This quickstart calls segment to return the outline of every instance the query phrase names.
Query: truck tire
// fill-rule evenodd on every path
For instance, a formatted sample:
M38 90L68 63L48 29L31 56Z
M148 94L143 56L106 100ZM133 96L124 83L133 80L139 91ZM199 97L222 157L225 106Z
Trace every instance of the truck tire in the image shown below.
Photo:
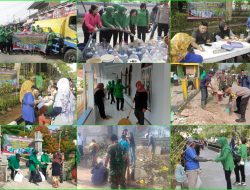
M74 49L70 49L68 50L67 50L64 56L64 61L67 63L76 63L77 59L77 51Z

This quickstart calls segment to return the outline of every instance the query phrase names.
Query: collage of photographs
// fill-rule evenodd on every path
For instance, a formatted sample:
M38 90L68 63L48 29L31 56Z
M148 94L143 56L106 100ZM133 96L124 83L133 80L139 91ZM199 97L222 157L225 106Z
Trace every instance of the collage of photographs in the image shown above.
M250 0L64 0L28 1L12 0L0 0L0 7L0 189L80 189L246 189L250 189L250 22Z

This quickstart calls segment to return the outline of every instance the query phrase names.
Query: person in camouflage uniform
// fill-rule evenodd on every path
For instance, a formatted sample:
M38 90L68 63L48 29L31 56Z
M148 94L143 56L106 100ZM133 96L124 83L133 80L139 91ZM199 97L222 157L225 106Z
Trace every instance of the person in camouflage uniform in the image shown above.
M124 168L126 157L126 153L118 142L118 138L116 135L112 135L111 138L112 144L108 146L107 154L105 162L105 167L107 167L108 163L110 163L109 168L110 166L110 171L109 173L110 177L110 181L111 189L119 189L119 185L121 189L125 189L126 187L126 183L125 178L123 174L124 172Z

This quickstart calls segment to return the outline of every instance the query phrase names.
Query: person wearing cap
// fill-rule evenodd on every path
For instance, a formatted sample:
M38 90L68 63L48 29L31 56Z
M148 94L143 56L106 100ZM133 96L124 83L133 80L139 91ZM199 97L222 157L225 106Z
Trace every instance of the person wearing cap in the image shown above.
M14 180L15 176L18 172L17 170L20 169L20 156L21 158L20 154L16 153L18 154L9 157L8 160L8 166L11 171L11 179Z
M186 148L184 153L185 165L188 181L188 187L189 189L193 189L196 188L197 183L200 172L200 167L199 162L204 162L211 161L211 159L209 159L203 158L197 155L197 153L195 149L196 144L193 138L188 138L187 141L187 148Z
M206 103L207 105L208 95L208 87L209 87L213 90L212 84L211 83L211 79L213 76L213 71L209 71L209 72L203 79L202 81L201 79L201 86L200 84L201 90L201 108L204 109L205 109Z
M241 115L240 119L237 119L234 121L239 122L246 122L246 118L245 115L249 100L250 96L250 89L246 87L242 87L234 85L234 86L231 87L225 86L221 89L227 94L230 95L229 102L230 104L235 96L236 98L237 96L236 101L237 111L234 112Z
M37 182L35 176L36 174L36 170L38 170L40 165L41 165L41 162L40 162L37 157L38 151L34 149L33 150L30 156L29 157L29 168L30 174L29 181L30 183L34 182L32 183L37 184Z
M47 168L49 163L51 163L51 160L48 154L48 150L46 149L45 148L41 157L41 168L42 172L45 177L46 181L47 179Z
M221 150L219 155L215 160L215 162L221 162L223 166L224 174L225 172L225 177L227 184L227 189L232 189L231 178L231 174L234 169L235 165L234 167L233 155L229 145L227 141L226 137L220 137L218 141L218 142L221 146Z
M108 165L108 163L110 163L109 165L110 170L109 172L111 189L118 189L120 185L121 190L122 189L126 189L126 183L124 175L124 170L126 161L125 157L128 157L127 153L123 148L118 142L118 136L113 134L111 137L111 141L112 143L108 148L106 157L105 162L105 167L107 167Z

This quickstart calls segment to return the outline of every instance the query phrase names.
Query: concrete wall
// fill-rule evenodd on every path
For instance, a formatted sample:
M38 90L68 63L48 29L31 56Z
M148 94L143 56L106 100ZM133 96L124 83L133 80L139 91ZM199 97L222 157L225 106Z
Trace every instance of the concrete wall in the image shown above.
M170 64L153 64L152 69L152 89L151 106L150 111L147 111L145 115L146 119L151 123L157 125L162 125L170 123L169 113L170 103L170 93L168 93L170 89L170 75L169 77L170 69ZM88 80L88 106L93 108L95 114L95 109L93 99L93 91L97 83L102 82L106 86L109 80L116 80L116 72L119 78L121 77L121 71L124 75L127 67L128 71L130 64L119 64L113 66L109 66L102 64L97 64L88 68L87 72ZM136 92L135 83L139 80L141 80L141 64L132 64L131 91L131 96L128 96L128 94L125 94L125 100L132 106L133 99Z

